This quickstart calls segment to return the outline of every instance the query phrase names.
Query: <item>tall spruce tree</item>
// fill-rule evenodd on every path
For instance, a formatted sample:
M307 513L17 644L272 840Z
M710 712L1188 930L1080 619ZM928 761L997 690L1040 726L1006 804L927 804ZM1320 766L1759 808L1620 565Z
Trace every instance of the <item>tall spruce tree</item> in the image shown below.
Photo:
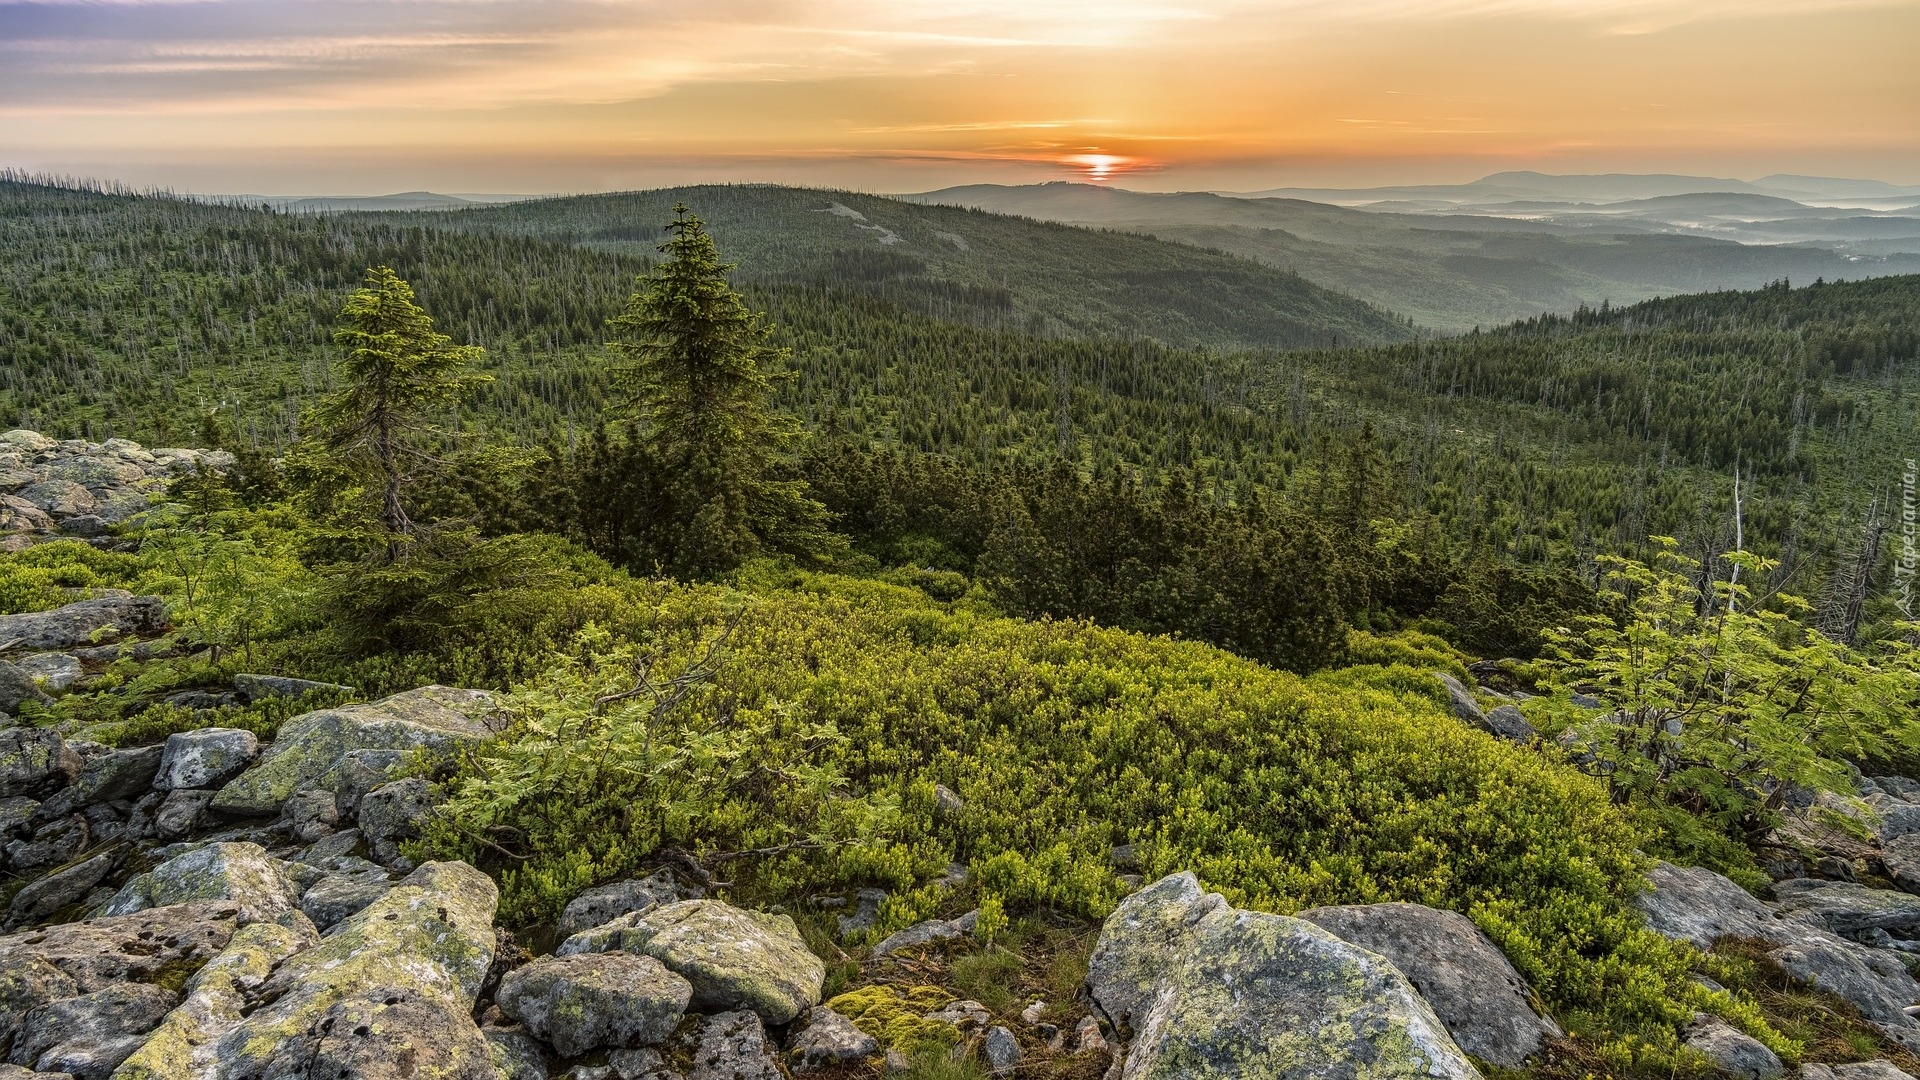
M315 443L331 457L329 465L344 470L367 491L375 507L369 516L383 562L390 565L404 559L417 530L406 505L406 488L423 466L432 467L435 447L450 436L438 423L441 412L490 377L465 370L483 351L477 346L455 346L449 337L435 332L432 318L417 304L412 287L387 266L369 268L364 285L347 299L333 340L345 351L335 370L340 387L315 409Z
M618 374L635 427L635 466L653 473L636 554L675 574L705 576L728 571L758 553L817 556L829 548L828 513L790 467L789 455L804 435L797 421L769 404L776 382L791 377L785 366L790 353L769 343L772 329L728 284L726 265L700 217L678 204L669 240L658 249L668 257L641 280L623 315L613 320L612 348L625 362Z

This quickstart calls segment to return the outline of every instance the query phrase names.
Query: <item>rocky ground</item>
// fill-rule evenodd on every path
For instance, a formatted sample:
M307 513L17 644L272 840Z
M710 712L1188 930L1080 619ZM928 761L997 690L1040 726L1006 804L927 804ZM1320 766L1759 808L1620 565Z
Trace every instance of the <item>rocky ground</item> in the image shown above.
M871 889L814 898L804 918L839 930L840 944L807 935L789 912L748 910L709 896L698 873L673 867L581 892L535 952L495 923L497 891L488 876L463 863L413 863L405 852L434 806L427 782L400 774L407 759L451 755L498 732L502 714L485 691L426 686L376 702L318 710L287 720L270 742L219 726L177 733L154 745L110 748L65 731L0 720L0 871L10 883L0 961L0 1078L433 1078L745 1080L814 1074L822 1080L923 1069L902 1048L935 1044L989 1072L1037 1076L1470 1078L1539 1061L1563 1034L1501 951L1464 916L1404 903L1316 909L1291 917L1237 909L1184 873L1139 886L1090 938L1084 971L1047 1001L1026 991L989 1005L948 991L955 956L982 956L978 912L914 925L867 946L886 894ZM1885 1038L1920 1053L1920 989L1911 972L1920 950L1920 782L1861 777L1862 799L1802 799L1769 848L1774 899L1764 901L1708 870L1658 866L1642 906L1653 929L1708 949L1740 949L1847 1001ZM0 710L63 692L117 656L138 656L168 629L160 598L107 594L42 613L0 616ZM1687 1039L1735 1077L1768 1080L1786 1069L1761 1043L1703 1015ZM0 444L37 471L107 452L130 463L113 484L137 494L165 469L138 465L139 447L70 450L8 434ZM1514 739L1531 737L1487 693L1453 684L1459 714ZM1885 1061L1801 1068L1801 1080L1899 1080L1907 1074ZM314 690L298 680L243 675L214 702ZM70 529L82 504L76 494L57 517L24 496L11 496ZM74 478L98 511L124 497ZM1116 873L1129 870L1130 852L1114 850Z
M232 455L224 451L166 448L149 450L128 440L114 439L98 444L80 440L57 441L32 431L16 430L0 434L0 551L12 551L58 535L103 539L109 528L148 508L152 496L163 491L169 482L198 468L227 469L235 463Z

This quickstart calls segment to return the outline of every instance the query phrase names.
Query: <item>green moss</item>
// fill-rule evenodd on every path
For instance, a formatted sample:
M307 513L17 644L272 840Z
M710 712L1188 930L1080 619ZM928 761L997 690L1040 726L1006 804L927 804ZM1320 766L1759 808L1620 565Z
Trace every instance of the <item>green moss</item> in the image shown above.
M954 996L938 987L923 985L902 988L884 984L875 984L846 993L827 1001L827 1007L849 1018L859 1029L880 1041L884 1048L897 1049L909 1054L943 1053L960 1042L960 1032L950 1024L925 1018L928 1014L956 1001Z

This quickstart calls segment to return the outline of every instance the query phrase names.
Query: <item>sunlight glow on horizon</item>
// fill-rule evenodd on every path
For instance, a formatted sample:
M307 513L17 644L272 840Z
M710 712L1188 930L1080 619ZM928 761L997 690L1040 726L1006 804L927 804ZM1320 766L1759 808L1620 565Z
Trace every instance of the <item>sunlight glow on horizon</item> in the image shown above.
M1332 181L1459 181L1492 171L1827 172L1920 183L1920 68L1906 55L1920 36L1920 4L1902 0L1120 0L1095 5L1067 0L711 0L695 9L662 0L0 0L0 165L87 174L206 191L593 190L695 180L770 180L905 191L965 182L1067 179L1165 188L1251 188Z

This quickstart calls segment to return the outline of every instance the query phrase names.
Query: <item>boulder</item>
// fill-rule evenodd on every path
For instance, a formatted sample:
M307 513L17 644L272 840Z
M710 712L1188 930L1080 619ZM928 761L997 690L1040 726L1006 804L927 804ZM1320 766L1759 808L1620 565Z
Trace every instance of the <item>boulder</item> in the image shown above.
M655 907L678 902L683 896L670 870L662 869L645 878L625 880L586 890L569 902L561 915L556 932L562 940L603 925L623 915L643 913Z
M1756 938L1782 944L1803 936L1804 928L1781 920L1774 910L1729 879L1704 868L1683 868L1662 862L1647 874L1649 889L1635 898L1635 905L1645 915L1650 928L1669 938L1688 941L1705 950L1721 937Z
M563 1056L574 1057L596 1049L648 1045L666 1040L678 1024L694 992L691 984L651 957L616 952L540 958L503 976L495 1000L501 1011L553 1046Z
M692 984L694 1005L703 1012L750 1008L769 1024L785 1024L820 1001L826 965L807 947L791 917L748 911L714 900L690 900L662 906L641 914L630 914L598 930L616 929L616 936L594 939L610 948L653 956ZM569 940L562 948L581 943L572 953L599 951L585 946L593 931Z
M301 715L282 725L277 739L248 770L222 788L212 804L216 810L242 814L273 815L298 791L315 788L337 789L321 782L348 753L357 750L384 750L406 752L423 749L443 753L490 738L500 720L492 696L482 691L429 686L389 697L373 704L319 710Z
M1353 944L1384 956L1414 985L1462 1050L1486 1062L1517 1068L1541 1051L1545 1040L1562 1035L1558 1025L1534 1012L1527 984L1495 944L1465 915L1406 903L1320 908L1302 912L1298 916Z
M59 652L47 652L21 657L13 661L13 666L37 682L43 690L53 693L63 692L71 687L85 672L79 660L70 654Z
M406 762L407 753L399 750L379 749L360 749L344 753L317 782L320 788L334 791L338 809L343 816L357 815L359 802L368 792L394 779Z
M963 936L965 932L951 921L935 919L923 921L890 935L877 944L872 953L876 956L887 956L902 949L911 948L921 948L937 942L950 940Z
M251 1005L251 996L266 980L277 965L317 940L308 928L256 922L235 932L225 948L186 982L182 1002L115 1073L116 1080L168 1080L215 1075L214 1049L220 1037L240 1023Z
M415 777L385 783L367 792L358 803L357 818L360 832L374 846L377 856L397 854L397 842L419 837L434 804L429 786L425 780Z
M79 755L69 747L58 733L51 730L27 727L0 728L0 797L23 796L41 798L65 786L79 776L83 763Z
M1775 883L1781 913L1795 917L1844 937L1858 939L1874 931L1882 931L1894 938L1912 940L1920 937L1920 897L1890 890L1869 888L1858 884L1810 879L1796 879Z
M96 756L86 761L74 783L60 795L72 800L75 810L90 804L137 799L151 790L161 761L163 746L155 745L113 751Z
M1132 1032L1119 1076L1124 1080L1221 1077L1245 1078L1478 1080L1478 1073L1410 983L1384 958L1343 941L1306 920L1233 909L1220 895L1205 893L1190 872L1165 878L1126 898L1105 921L1090 961L1087 984L1093 1000L1121 1032Z
M233 842L209 844L184 852L129 880L107 905L102 914L113 916L196 901L230 900L243 905L252 919L271 920L294 909L295 890L278 862L256 843Z
M98 501L86 487L70 479L48 479L34 483L14 493L16 497L38 508L55 519L90 514L98 508Z
M300 900L300 909L323 931L360 911L383 896L393 886L386 871L377 869L353 874L329 873L306 889Z
M42 958L31 955L22 955L0 967L0 1048L8 1047L19 1030L22 1020L41 1006L78 996L81 991L74 980Z
M0 495L0 535L6 535L11 540L17 538L24 541L18 534L45 533L55 530L55 523L47 513L26 500L14 494Z
M1487 712L1481 727L1502 740L1529 745L1539 740L1538 732L1517 706L1505 703Z
M1790 943L1769 953L1769 957L1796 979L1850 1001L1868 1020L1900 1027L1912 1026L1913 1020L1904 1013L1906 1007L1920 1000L1920 986L1897 956L1887 950L1871 949L1816 933L1806 933L1803 940Z
M78 857L90 843L91 835L89 824L83 816L75 814L48 823L33 831L28 840L10 842L5 846L6 860L15 872L34 871L57 866ZM38 811L44 813L47 804L42 804Z
M875 1038L856 1027L850 1019L824 1006L816 1006L807 1013L805 1025L790 1038L787 1049L787 1062L795 1074L860 1062L879 1053L881 1048Z
M872 929L878 924L881 907L888 895L887 891L876 888L863 888L857 891L853 899L853 910L851 914L838 916L836 921L838 932L843 940L849 940Z
M1888 876L1902 889L1909 893L1920 894L1920 833L1897 837L1883 846L1882 861Z
M30 827L37 818L37 812L40 805L38 801L21 796L0 797L0 840L30 834Z
M55 925L0 937L0 971L11 971L38 958L72 978L79 993L90 993L123 982L157 982L165 974L196 969L227 946L242 916L241 907L229 900L174 905L133 914Z
M1696 1017L1683 1034L1686 1047L1705 1055L1721 1071L1740 1080L1772 1080L1785 1072L1785 1067L1778 1057L1762 1043L1732 1027L1722 1019L1702 1015Z
M311 789L297 792L282 805L281 819L287 832L300 842L311 843L331 834L341 819L334 794L330 791Z
M392 1078L419 1076L480 1080L496 1079L490 1048L469 1014L493 958L495 938L491 922L499 894L488 877L464 863L426 863L375 903L338 925L318 944L289 958L261 985L257 998L266 1002L218 1039L211 1052L220 1076L320 1079L337 1077Z
M784 1074L772 1056L765 1028L760 1016L749 1010L724 1011L701 1019L697 1033L693 1037L692 1065L686 1075L686 1080L785 1080Z
M1458 719L1475 727L1485 727L1485 714L1467 687L1451 675L1444 672L1434 672L1446 692L1451 710Z
M67 1072L79 1080L106 1080L144 1041L143 1036L159 1024L178 1002L178 994L158 986L136 983L124 983L38 1007L23 1018L8 1060L44 1072Z
M153 826L156 835L166 839L178 839L186 836L195 830L215 795L215 791L176 788L167 792L153 814Z
M504 1080L548 1080L545 1052L539 1042L523 1028L516 1026L510 1027L483 1027L482 1032L488 1043L496 1066Z
M117 868L120 851L105 851L92 857L40 877L19 890L10 901L6 925L9 929L44 922L81 901Z
M353 687L282 676L244 673L233 676L234 691L248 701L258 701L273 697L297 697L316 691L333 691L346 694L354 693Z
M0 651L11 648L38 651L71 649L129 635L148 636L161 632L167 625L165 601L157 596L135 596L116 589L111 595L67 605L51 611L0 616Z
M251 731L216 727L172 734L166 739L153 787L162 790L217 789L243 771L259 753L259 741Z
M48 704L51 700L30 673L9 662L0 661L0 712L16 713L24 703Z

